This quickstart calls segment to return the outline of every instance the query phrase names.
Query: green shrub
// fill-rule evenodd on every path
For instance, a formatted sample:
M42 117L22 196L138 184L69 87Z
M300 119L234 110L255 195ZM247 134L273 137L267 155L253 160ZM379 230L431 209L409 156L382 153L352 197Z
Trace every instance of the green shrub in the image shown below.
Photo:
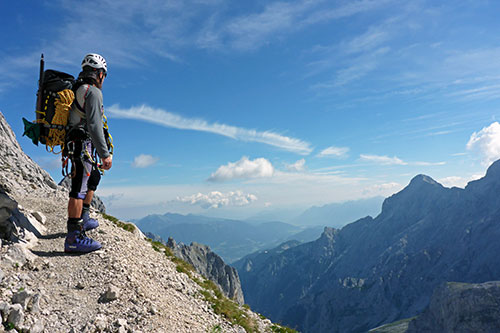
M102 212L102 216L106 219L112 222L119 227L125 230L133 233L135 231L136 227L134 224L130 223L126 223L121 221L117 218L113 216L103 213Z
M274 324L274 325L271 326L271 331L277 333L298 333L297 331L288 327L283 326Z

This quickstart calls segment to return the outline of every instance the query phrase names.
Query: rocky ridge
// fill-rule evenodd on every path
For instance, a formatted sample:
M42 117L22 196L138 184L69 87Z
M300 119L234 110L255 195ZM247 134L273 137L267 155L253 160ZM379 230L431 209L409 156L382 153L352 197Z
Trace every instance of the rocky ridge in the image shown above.
M218 285L221 289L225 296L236 301L240 305L244 305L244 298L238 273L236 269L230 266L225 264L221 257L212 251L208 246L194 242L189 245L186 245L182 243L177 244L174 239L170 237L168 240L166 245L172 250L177 257L183 259L194 267L198 273L206 277Z
M438 287L434 292L429 305L422 314L409 322L407 333L428 332L500 332L500 281L492 281L479 284L473 284L449 282Z
M63 252L66 223L67 190L57 186L50 176L23 153L4 117L0 112L0 228L1 232L0 263L0 333L6 328L24 332L240 332L247 330L270 332L273 324L245 308L233 303L239 314L238 318L229 319L218 311L213 301L218 296L205 297L214 293L202 286L205 278L196 273L186 274L179 271L178 266L161 251L155 251L153 247L133 225L93 212L92 216L99 219L100 227L88 235L103 243L103 249L86 255L68 255Z
M500 267L498 263L500 228L500 160L490 166L484 178L469 183L465 189L444 187L428 176L420 175L414 177L406 188L384 201L382 211L376 218L366 217L337 230L326 228L322 236L316 241L298 245L284 251L269 251L256 257L249 256L234 264L239 271L246 302L258 311L269 317L305 332L324 332L339 331L362 332L388 323L418 315L428 306L434 289L444 282L451 281L471 283L500 280Z

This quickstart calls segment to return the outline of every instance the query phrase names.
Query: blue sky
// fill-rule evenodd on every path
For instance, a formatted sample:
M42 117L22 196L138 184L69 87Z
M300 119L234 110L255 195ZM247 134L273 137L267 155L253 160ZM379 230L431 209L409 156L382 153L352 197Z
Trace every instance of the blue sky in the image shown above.
M388 196L402 189L418 173L429 175L446 186L462 186L483 175L488 165L500 156L500 40L499 2L493 1L330 1L314 0L292 1L227 1L223 0L163 1L54 1L0 1L1 30L0 109L12 126L24 150L59 180L59 160L22 137L22 117L33 119L40 53L45 53L46 67L78 74L82 57L90 51L104 55L110 68L103 88L105 108L116 147L113 168L104 176L98 193L104 199L110 213L122 218L135 218L151 213L180 212L244 218L263 211L293 209L376 196Z

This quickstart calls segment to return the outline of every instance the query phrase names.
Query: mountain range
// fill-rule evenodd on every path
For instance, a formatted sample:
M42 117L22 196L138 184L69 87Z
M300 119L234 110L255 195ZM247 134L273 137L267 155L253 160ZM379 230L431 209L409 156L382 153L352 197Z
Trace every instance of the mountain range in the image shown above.
M353 221L362 217L369 216L374 216L379 215L384 198L382 197L375 197L371 198L355 200L338 203L333 203L321 206L314 206L308 209L298 216L293 219L292 223L296 225L313 226L327 226L336 228L340 228Z
M469 183L465 188L446 188L427 175L415 176L406 188L385 200L380 214L375 218L365 217L340 229L326 228L319 239L303 244L289 243L274 250L258 252L232 264L238 269L246 302L254 309L276 321L282 322L303 332L363 332L375 327L419 314L429 303L433 290L442 283L448 281L478 283L500 279L500 267L498 263L500 224L500 160L491 165L483 178Z
M167 213L163 215L149 215L133 222L144 232L148 232L160 236L164 241L171 237L178 241L188 245L192 242L208 245L212 250L223 258L225 262L230 263L250 253L263 249L271 248L291 238L295 238L303 242L316 239L322 232L316 228L307 229L282 222L269 222L253 223L244 221L224 219L195 215L184 215Z

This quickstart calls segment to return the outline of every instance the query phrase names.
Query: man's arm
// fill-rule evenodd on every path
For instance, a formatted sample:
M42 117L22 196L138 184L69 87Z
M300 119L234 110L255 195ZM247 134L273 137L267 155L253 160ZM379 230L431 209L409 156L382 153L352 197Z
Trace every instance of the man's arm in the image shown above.
M91 87L86 99L85 104L87 127L90 136L94 147L95 147L100 158L103 160L110 156L107 145L104 133L103 126L102 117L103 117L101 109L103 104L102 94L99 88Z

